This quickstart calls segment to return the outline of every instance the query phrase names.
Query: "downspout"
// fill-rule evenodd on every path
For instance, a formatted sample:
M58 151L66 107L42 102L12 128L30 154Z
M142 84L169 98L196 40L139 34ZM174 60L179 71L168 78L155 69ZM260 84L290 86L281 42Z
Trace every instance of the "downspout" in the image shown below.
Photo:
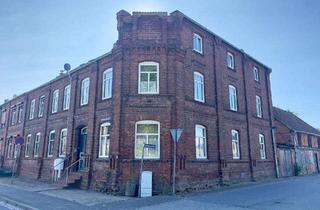
M276 178L279 178L280 176L279 171L279 167L277 155L277 146L276 142L275 133L276 127L274 126L271 128L272 132L272 139L274 154L275 165L276 171Z
M271 134L273 149L274 161L275 167L276 177L279 178L279 168L277 154L276 145L276 141L274 133L275 128L273 125L273 112L271 96L271 90L269 77L271 70L268 73L266 68L266 70L267 74L266 75L265 80L267 92L268 105L269 113L269 122L271 130Z
M217 72L216 67L217 69L216 62L216 45L218 45L216 38L217 37L214 37L213 52L213 59L214 67L213 71L214 75L215 93L215 105L217 120L216 124L217 126L217 131L216 129L217 135L218 154L218 165L219 183L221 185L223 185L224 182L223 179L222 162L221 157L221 147L220 140L221 142L220 133L220 119L219 115L220 111L220 106L218 102L218 95Z

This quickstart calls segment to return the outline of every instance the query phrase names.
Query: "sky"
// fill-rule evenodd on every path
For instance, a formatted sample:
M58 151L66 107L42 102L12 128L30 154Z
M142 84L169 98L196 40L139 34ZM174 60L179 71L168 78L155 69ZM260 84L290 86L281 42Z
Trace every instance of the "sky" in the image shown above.
M124 9L131 13L133 11L164 11L171 12L179 10L236 46L268 66L272 68L271 80L273 104L281 108L294 112L301 118L316 128L320 128L320 11L320 1L299 0L284 0L280 1L262 0L226 0L222 1L212 0L187 1L183 0L130 0L117 1L105 0L56 0L52 1L34 0L23 1L13 0L0 0L0 104L6 99L32 89L56 77L63 68L64 63L69 63L74 68L111 50L117 39L117 29L116 14L119 10Z

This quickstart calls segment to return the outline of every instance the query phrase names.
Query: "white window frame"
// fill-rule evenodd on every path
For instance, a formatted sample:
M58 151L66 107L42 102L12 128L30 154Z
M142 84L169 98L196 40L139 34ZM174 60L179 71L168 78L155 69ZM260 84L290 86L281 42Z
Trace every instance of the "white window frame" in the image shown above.
M54 144L56 136L55 134L55 130L51 130L49 133L48 140L47 157L53 157L54 149ZM51 135L54 134L54 138L52 139L51 140ZM52 145L52 150L50 155L50 149Z
M62 128L60 132L59 145L59 157L66 157L67 149L67 140L68 132L67 128L63 128L63 130Z
M18 106L17 116L18 120L17 118L19 124L20 122L21 124L23 117L23 105L19 105L21 106Z
M4 109L1 113L1 127L5 127L4 126L6 123L6 117L7 111L5 110Z
M102 93L102 100L103 100L107 99L112 98L112 94L113 78L113 70L111 67L103 72L103 76Z
M44 111L45 99L45 95L42 95L39 99L38 114L39 119L41 117L43 117Z
M237 92L237 88L235 86L231 85L228 86L229 92L228 90L229 94L229 106L230 110L234 111L238 111L238 105Z
M143 62L139 63L139 67L138 84L138 94L159 94L159 63L150 61L145 61L147 62ZM141 67L145 65L152 65L156 66L157 71L156 72L157 76L157 80L156 91L149 91L151 90L143 91L141 89ZM148 90L149 88L150 78L150 74L155 72L143 72L148 74Z
M52 113L56 113L58 112L59 96L59 89L55 89L57 90L54 90L52 97Z
M256 113L257 117L262 118L262 114L263 116L262 111L262 101L260 96L256 95Z
M196 159L207 159L207 134L206 127L202 125L198 124L196 124L195 127L195 139L196 155ZM201 151L205 154L202 157L198 151L198 148L200 151L200 145L201 141L203 144L203 149L205 150ZM199 136L197 133L197 128L205 130L204 131L204 136Z
M28 134L26 139L25 148L25 157L30 157L30 148L32 135L30 134Z
M254 80L258 82L260 81L260 77L259 70L255 65L253 68Z
M197 72L194 72L194 100L200 102L204 103L205 101L205 84L204 77L201 73ZM199 86L202 90L201 89L201 94L202 95L198 96L198 90ZM199 83L196 79L196 78L198 75L201 79L201 80Z
M16 124L17 114L17 107L13 108L11 110L11 125L15 125Z
M110 140L111 124L107 122L100 125L99 145L99 158L108 158L109 156L110 144ZM102 134L103 128L107 130L109 133L104 134L104 135Z
M35 137L34 145L33 156L35 157L39 157L40 145L41 134L42 133L38 132Z
M203 54L203 41L202 37L198 34L194 33L193 36L193 50L201 54Z
M233 159L240 159L241 154L240 153L240 147L239 132L237 130L233 130L231 131L232 145L232 151Z
M137 153L138 147L138 136L146 136L146 143L150 143L148 141L149 136L153 136L157 135L158 137L157 143L158 147L156 148L157 152L156 151L157 155L152 157L148 156L148 148L145 149L144 155L144 159L160 159L160 138L160 122L151 120L143 120L135 123L135 159L141 159L141 155L140 157ZM156 133L139 133L137 132L138 128L138 125L149 125L147 124L157 125L158 127L158 132Z
M81 83L81 92L80 105L83 106L88 104L89 100L90 84L90 78L88 77L86 78L84 78Z
M36 102L34 98L31 102L30 107L29 119L31 120L34 119L35 107L35 102Z
M63 109L64 111L69 110L70 106L71 94L71 85L69 84L70 85L66 85L64 89L64 94L63 105Z
M260 152L260 158L263 160L267 159L266 158L266 149L265 140L265 136L263 134L259 134L259 138Z
M234 69L235 67L235 61L234 56L231 52L227 52L227 67L231 69Z
M11 138L9 139L8 140L7 154L7 158L12 158L13 147L14 145L13 144L13 140Z

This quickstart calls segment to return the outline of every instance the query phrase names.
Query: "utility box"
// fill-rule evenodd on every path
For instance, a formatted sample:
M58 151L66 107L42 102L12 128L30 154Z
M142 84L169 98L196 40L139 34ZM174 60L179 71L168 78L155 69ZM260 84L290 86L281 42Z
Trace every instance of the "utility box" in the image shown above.
M152 196L152 171L143 171L141 175L141 197L148 197Z

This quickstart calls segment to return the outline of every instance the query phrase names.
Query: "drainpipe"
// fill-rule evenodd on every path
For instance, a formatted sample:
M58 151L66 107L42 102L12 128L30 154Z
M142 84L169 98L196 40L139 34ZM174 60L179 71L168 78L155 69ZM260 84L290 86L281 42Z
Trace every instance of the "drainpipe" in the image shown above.
M276 128L274 125L271 130L272 130L272 140L274 152L275 167L276 169L276 178L279 178L280 177L279 172L279 167L277 155L277 150L276 143L275 132Z

